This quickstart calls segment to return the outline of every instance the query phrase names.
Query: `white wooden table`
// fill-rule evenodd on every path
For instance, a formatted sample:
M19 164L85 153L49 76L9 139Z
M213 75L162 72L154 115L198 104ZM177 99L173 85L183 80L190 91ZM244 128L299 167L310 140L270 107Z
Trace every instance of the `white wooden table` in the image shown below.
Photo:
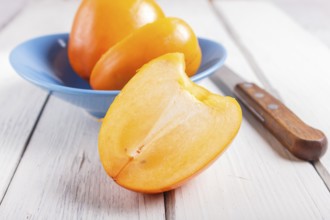
M79 1L57 0L33 0L23 7L16 2L16 7L2 7L0 18L0 76L0 219L185 219L330 219L330 151L318 162L313 164L301 161L290 155L250 114L246 113L239 133L229 149L208 169L196 178L176 190L156 195L145 195L125 190L114 183L106 174L100 164L97 149L97 136L100 123L80 109L60 100L19 78L10 66L8 60L8 54L15 45L32 37L59 32L69 32L72 20ZM246 78L259 84L277 96L309 124L322 130L330 138L330 49L311 33L305 31L287 15L272 3L255 1L159 0L160 4L168 15L180 17L186 20L200 36L213 39L224 44L229 54L226 64ZM214 92L221 92L208 78L200 83Z

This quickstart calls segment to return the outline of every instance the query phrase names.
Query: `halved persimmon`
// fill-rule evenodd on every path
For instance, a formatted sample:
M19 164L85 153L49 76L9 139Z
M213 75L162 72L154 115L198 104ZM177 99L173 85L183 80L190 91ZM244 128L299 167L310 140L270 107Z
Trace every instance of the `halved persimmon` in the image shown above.
M201 50L196 36L187 23L180 19L176 18L163 18L139 28L130 35L115 45L106 52L95 65L90 79L90 83L93 89L102 90L120 90L133 76L142 65L157 57L167 53L180 52L185 55L186 71L189 76L195 74L198 69L201 62Z
M103 121L99 135L99 152L101 161L107 173L120 185L131 190L148 193L156 193L166 191L177 187L201 171L213 162L229 145L239 130L242 118L241 108L234 98L221 96L210 92L191 81L184 71L185 63L183 53L170 53L162 56L151 61L142 67L138 72L125 86L110 107Z

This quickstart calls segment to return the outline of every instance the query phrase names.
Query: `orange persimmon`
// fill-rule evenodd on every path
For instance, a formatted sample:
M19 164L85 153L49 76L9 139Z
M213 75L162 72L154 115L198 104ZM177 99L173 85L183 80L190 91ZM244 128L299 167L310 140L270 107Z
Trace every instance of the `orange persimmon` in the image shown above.
M177 187L196 175L210 164L227 148L238 132L242 119L242 114L240 106L234 98L221 96L210 92L191 81L184 71L185 67L184 56L180 53L172 53L158 57L142 67L138 72L123 88L110 107L104 119L100 130L98 146L101 162L108 175L112 177L119 185L131 190L148 193L156 193L166 191Z
M201 50L199 46L198 40L192 29L183 20L176 18L164 18L148 24L136 30L130 35L125 38L109 49L99 60L96 64L92 72L90 79L90 83L93 89L102 90L120 90L133 76L142 65L161 55L172 52L182 52L185 56L186 68L186 73L190 76L196 73L201 62Z
M71 65L78 75L85 79L89 79L92 70L95 64L104 52L105 52L112 46L138 28L148 23L164 17L164 15L160 7L156 4L154 0L83 0L76 14L70 35L68 52L70 63Z

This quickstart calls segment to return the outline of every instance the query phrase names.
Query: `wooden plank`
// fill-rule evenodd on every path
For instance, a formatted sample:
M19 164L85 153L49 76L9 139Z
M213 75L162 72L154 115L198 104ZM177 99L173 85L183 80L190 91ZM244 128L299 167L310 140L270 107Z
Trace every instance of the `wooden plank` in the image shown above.
M25 6L26 0L18 0L12 1L0 0L0 6L1 4L0 11L0 30L14 18L20 11Z
M28 219L32 218L45 219L139 219L163 219L165 215L164 201L163 194L153 195L146 195L130 192L118 186L107 176L100 163L97 148L97 135L100 123L83 111L62 101L52 97L48 103L12 181L0 208L0 219ZM14 34L18 35L18 28L24 29L22 32L25 38L29 38L27 30L31 28L34 36L54 32L65 32L69 31L74 13L79 2L53 2L42 2L32 3L21 16L16 19L14 24L7 27L7 32L2 36L12 36L12 41L18 40ZM59 11L62 12L59 20L54 21Z
M303 28L319 38L319 39L329 47L330 47L330 22L328 22L330 19L330 1L326 0L271 0L268 2L272 2L278 6L290 16L294 20L302 26ZM232 0L211 0L214 1L234 1ZM245 1L257 1L261 1L260 0L243 0ZM236 0L241 2L242 0ZM261 0L262 2L266 0Z
M330 19L330 1L326 0L274 0L272 1L287 13L297 22L305 29L314 35L315 35L320 39L330 48L330 22L328 22Z
M76 218L90 219L107 218L144 218L157 219L164 218L163 195L147 196L130 192L118 187L106 176L99 163L96 147L96 141L99 124L80 110L55 98L51 98L42 116L0 209L0 219L36 218L40 219L51 218L69 219ZM326 188L312 166L307 163L296 161L274 140L261 136L245 119L239 134L229 150L211 167L197 178L180 188L167 194L166 199L166 216L171 219L270 219L326 219L330 217L329 210L330 198ZM237 71L244 73L245 78L258 81L249 65L215 16L208 3L202 0L190 1L186 0L176 1L161 1L168 14L184 18L193 26L200 35L222 41L228 49L230 56L227 63ZM214 91L219 92L210 81L206 80L201 83ZM203 13L203 20L194 14L199 10ZM47 13L51 13L48 8L58 4L54 4L42 9ZM63 12L64 4L56 10ZM273 141L271 148L267 142ZM262 133L262 128L255 127ZM64 13L62 17L67 20Z
M213 164L210 168L181 188L166 194L167 218L172 219L293 219L328 219L330 215L329 207L330 203L329 193L312 166L308 163L297 160L285 151L281 145L256 121L248 114L244 115L249 120L244 120L239 134L224 155ZM217 89L210 81L205 80L202 84L217 93ZM270 141L273 147L268 146Z
M33 37L51 33L66 32L70 30L71 24L67 19L72 20L74 15L73 11L77 8L77 3L60 2L54 6L49 3L40 4L41 2L33 4L21 13L8 25L0 32L0 112L0 171L1 175L0 182L0 202L4 195L23 153L30 134L45 101L47 96L47 92L41 90L26 82L16 75L9 64L8 57L11 50L19 43ZM59 9L66 16L58 16ZM49 12L45 12L44 8L49 8Z
M19 22L15 21L11 22L14 28L9 28L9 26L5 26L13 16L15 16L21 8L20 1L7 2L1 6L0 13L1 13L0 24L0 80L0 164L0 202L5 193L18 164L25 149L26 144L35 124L39 114L46 99L47 93L38 89L19 78L12 69L9 63L8 56L11 49L20 41L25 39L27 32L21 31L18 25L22 25L23 19ZM29 26L30 24L27 20L24 24Z
M7 56L0 55L0 64L1 68L0 73L0 138L0 171L1 175L0 180L0 202L4 195L24 151L29 136L32 131L47 95L47 93L43 92L20 80L10 80L2 75L10 74L14 74L8 65L2 63L7 62Z
M179 189L167 194L166 198L167 204L167 217L171 219L325 219L330 218L330 212L328 208L330 204L330 198L327 189L311 164L297 160L293 157L268 133L246 113L249 124L245 119L237 137L225 154L212 166L198 177ZM167 1L163 4L166 13L175 16L182 17L191 24L198 34L223 42L229 52L228 65L233 68L243 76L249 80L257 81L256 76L245 73L250 73L251 69L231 38L226 31L222 23L218 21L213 10L206 1L182 1ZM215 91L219 91L206 79L202 84ZM199 11L202 15L196 17ZM235 14L239 20L240 15ZM251 38L256 37L251 33Z
M326 102L330 93L330 75L329 77L330 65L329 61L330 55L330 49L316 38L304 30L299 26L289 17L271 4L259 2L250 3L242 2L224 2L216 3L220 13L224 16L240 41L250 52L257 64L263 72L265 76L272 84L288 106L299 116L304 119L307 123L322 130L330 138L329 112L330 107ZM330 167L330 150L321 160L320 163L328 172L324 171L324 179L330 187L330 179L329 175Z
M51 96L18 169L0 209L0 219L74 219L164 219L165 215L163 194L147 195L132 192L122 188L113 182L107 175L100 162L97 147L97 134L101 123L80 109Z

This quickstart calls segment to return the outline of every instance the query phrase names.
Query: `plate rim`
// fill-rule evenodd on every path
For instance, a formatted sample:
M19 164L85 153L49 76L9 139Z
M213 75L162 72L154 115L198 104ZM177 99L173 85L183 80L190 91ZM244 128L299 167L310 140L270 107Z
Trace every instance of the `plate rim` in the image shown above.
M69 33L59 33L57 34L53 34L45 35L33 38L22 42L16 46L12 49L9 55L9 61L11 65L17 74L24 79L36 85L49 91L63 93L78 95L84 94L85 95L118 95L121 90L95 90L78 88L65 86L62 85L43 82L27 76L19 70L21 64L15 60L15 55L20 48L25 45L34 41L51 37L56 38L56 37L60 38L64 38L69 39ZM202 41L210 43L215 44L222 50L222 58L214 64L210 68L190 77L189 77L192 81L196 82L206 77L221 67L224 63L227 57L227 52L225 48L221 43L202 37L197 37L199 42Z

